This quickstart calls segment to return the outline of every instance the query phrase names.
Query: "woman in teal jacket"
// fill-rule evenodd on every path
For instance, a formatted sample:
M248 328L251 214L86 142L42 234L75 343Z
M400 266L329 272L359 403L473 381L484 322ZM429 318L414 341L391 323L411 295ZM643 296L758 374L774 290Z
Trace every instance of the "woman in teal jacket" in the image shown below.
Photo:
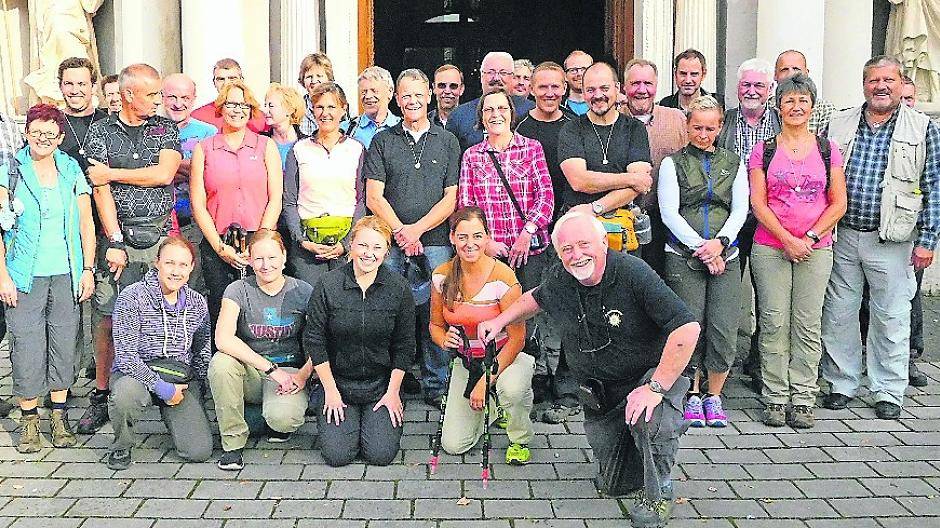
M14 396L18 397L23 416L21 437L17 448L22 454L40 451L42 444L37 407L39 398L49 392L53 407L50 426L53 447L70 447L77 442L67 420L65 405L68 389L73 384L78 357L79 303L91 297L94 287L93 268L95 249L95 234L90 198L91 190L77 162L58 148L64 137L65 116L54 106L41 104L28 109L26 125L27 146L17 152L12 162L0 166L0 225L4 233L0 247L0 301L6 306L8 326L12 340L11 358Z

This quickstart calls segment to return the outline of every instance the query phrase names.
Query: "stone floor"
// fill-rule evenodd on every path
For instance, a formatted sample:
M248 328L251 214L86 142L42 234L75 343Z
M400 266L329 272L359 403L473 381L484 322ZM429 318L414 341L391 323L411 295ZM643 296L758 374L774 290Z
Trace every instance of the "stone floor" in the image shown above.
M288 445L252 440L246 453L246 468L237 473L219 471L214 460L204 464L183 464L175 455L155 410L140 423L141 446L133 452L135 462L128 471L113 472L100 462L112 437L110 426L92 437L81 436L77 449L50 449L26 457L15 451L18 422L12 418L0 420L0 528L121 527L213 528L368 527L589 528L627 525L624 500L598 498L590 479L595 471L580 417L562 425L536 424L531 463L523 468L502 464L506 440L501 431L495 435L493 479L487 491L481 487L479 448L461 458L444 456L438 473L430 477L426 464L432 432L436 429L437 413L418 400L409 403L400 459L389 467L371 467L360 464L330 469L313 446L317 426L309 421ZM751 528L917 528L940 526L940 365L937 361L923 367L933 381L923 390L911 389L901 421L877 421L864 399L845 412L818 410L819 425L810 432L767 428L759 422L761 404L750 390L734 381L727 389L726 405L731 408L732 426L722 430L694 430L684 437L675 477L678 500L670 527ZM5 351L0 352L0 396L10 396L9 360ZM76 420L86 399L75 398L71 414ZM76 394L88 392L86 380Z

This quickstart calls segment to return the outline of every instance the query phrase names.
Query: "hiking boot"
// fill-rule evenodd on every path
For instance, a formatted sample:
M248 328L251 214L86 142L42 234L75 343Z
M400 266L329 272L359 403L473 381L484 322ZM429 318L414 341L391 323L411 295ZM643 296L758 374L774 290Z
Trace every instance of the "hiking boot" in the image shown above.
M531 458L531 454L529 448L525 445L513 443L507 448L506 455L506 463L512 465L523 465L529 462Z
M813 408L805 405L794 405L789 414L786 424L795 429L809 429L815 427L815 418Z
M71 429L65 409L54 409L51 414L50 426L53 446L59 448L73 447L78 442Z
M99 429L109 421L107 396L93 392L90 397L90 405L78 422L76 432L80 434L92 434Z
M916 366L916 364L912 358L909 364L909 384L913 387L924 387L928 385L929 378Z
M230 451L224 451L217 464L218 468L227 471L237 471L244 468L244 463L242 455L242 448Z
M709 396L703 399L703 403L705 415L705 421L707 426L721 428L728 426L728 419L723 409L722 402L720 396L714 395L716 396Z
M786 423L786 409L784 404L767 404L765 410L765 416L763 422L766 425L772 427L783 427Z
M130 449L116 449L109 452L106 463L108 468L112 470L119 471L125 470L129 468L132 462Z
M690 422L690 427L705 427L705 415L703 409L703 403L701 399L698 395L690 395L684 407L684 419Z
M632 523L635 528L661 528L665 527L671 515L673 507L673 501L664 497L658 501L649 501L644 494L632 507L628 508L628 513Z
M17 451L24 454L35 453L42 449L42 438L40 430L40 420L38 414L29 414L22 417L21 422L22 426L20 439L17 447Z
M556 424L565 422L569 416L578 415L582 410L581 406L577 404L570 406L558 403L556 403L541 413L540 420L545 423Z

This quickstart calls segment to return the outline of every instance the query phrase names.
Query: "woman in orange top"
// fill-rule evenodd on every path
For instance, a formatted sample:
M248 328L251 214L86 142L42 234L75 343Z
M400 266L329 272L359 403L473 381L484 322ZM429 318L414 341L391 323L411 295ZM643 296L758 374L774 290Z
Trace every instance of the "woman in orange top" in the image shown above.
M432 278L431 316L430 333L436 345L459 352L458 361L453 362L441 443L444 450L452 454L460 454L469 450L479 439L484 429L483 407L486 390L481 368L472 368L471 362L482 362L484 347L476 335L478 323L494 318L513 303L522 293L512 268L483 253L491 239L483 211L476 207L465 207L452 214L449 220L451 242L457 251L455 257L434 270ZM506 429L510 442L505 458L508 464L525 464L530 458L528 444L532 437L532 424L529 416L533 403L532 380L535 358L522 352L525 340L525 324L508 325L505 332L496 337L498 352L491 382L495 387L502 410L508 417ZM461 330L468 337L469 348L464 348ZM476 372L477 381L471 381L471 371Z

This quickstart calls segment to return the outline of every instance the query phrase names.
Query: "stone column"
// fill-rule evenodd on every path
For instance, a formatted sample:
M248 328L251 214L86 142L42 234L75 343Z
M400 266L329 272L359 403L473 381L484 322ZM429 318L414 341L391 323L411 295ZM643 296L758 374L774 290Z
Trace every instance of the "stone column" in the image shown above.
M29 40L30 30L27 0L7 0L6 4L7 10L0 9L0 111L8 116L23 115L28 105L20 80L30 71L29 54Z
M756 55L758 18L754 0L727 0L727 10L725 14L726 26L725 69L723 73L725 80L725 104L727 108L737 107L739 103L736 95L737 77L737 69L742 62Z
M716 81L718 73L717 64L717 37L718 31L717 8L717 0L677 0L675 10L675 55L686 49L693 48L701 52L705 56L708 70L702 87L711 92L716 91ZM658 63L660 68L659 84L662 95L666 95L664 83L666 72L671 72L671 59L668 63ZM670 87L675 79L671 77L667 83Z
M673 0L635 0L635 56L650 60L656 63L660 70L658 92L657 99L672 93L673 75L667 75L663 72L671 71L671 62L673 58L673 17Z
M806 56L808 68L820 94L826 94L823 81L824 61L824 32L826 19L827 3L816 0L783 0L770 2L759 2L758 7L757 40L757 57L763 58L773 63L779 53L788 49L795 49L800 51ZM857 33L866 35L870 41L870 23L865 26L854 26ZM854 2L849 11L857 9ZM729 33L729 40L735 36Z
M300 63L307 54L320 51L320 23L319 2L311 0L276 0L271 3L271 33L270 38L271 60L271 78L286 86L297 87L297 75Z
M162 75L181 71L180 6L179 0L151 0L147 2L140 2L136 0L114 0L113 5L113 48L110 52L113 58L114 74L129 64L143 62L155 67ZM108 64L107 60L102 60L102 64ZM103 54L99 46L99 55Z
M271 78L271 56L269 34L269 23L270 17L269 0L181 0L183 69L197 84L197 104L202 105L214 99L216 91L212 83L212 65L221 58L233 58L240 63L246 83L259 99L263 98Z
M328 30L326 36L326 51L332 62L336 81L344 90L349 98L351 113L358 114L357 91L357 80L359 72L358 57L359 42L358 27L358 15L357 2L352 2L348 0L325 0L325 14Z
M854 2L850 0L829 0L825 3L824 70L820 68L826 89L823 96L838 108L842 108L859 105L863 100L861 74L863 65L872 55L872 41L869 33L860 28L871 28L873 23L873 10L871 2Z

